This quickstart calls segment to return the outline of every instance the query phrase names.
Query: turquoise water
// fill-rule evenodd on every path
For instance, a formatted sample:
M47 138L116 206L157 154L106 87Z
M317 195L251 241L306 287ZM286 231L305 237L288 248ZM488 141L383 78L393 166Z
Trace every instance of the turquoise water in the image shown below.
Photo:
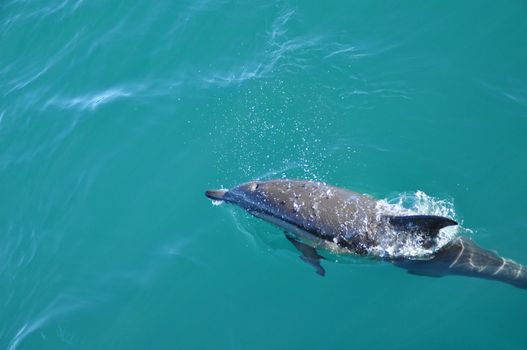
M527 349L527 291L498 282L462 277L429 278L411 275L389 264L351 257L340 263L323 262L328 275L322 279L303 263L279 230L227 205L215 207L203 195L204 189L231 186L256 178L297 177L323 181L393 201L423 198L430 211L447 210L464 227L457 232L506 257L527 264L527 169L525 154L527 147L527 6L524 1L408 2L339 1L321 2L275 1L162 1L150 2L56 1L7 1L0 2L0 315L0 349L380 349Z

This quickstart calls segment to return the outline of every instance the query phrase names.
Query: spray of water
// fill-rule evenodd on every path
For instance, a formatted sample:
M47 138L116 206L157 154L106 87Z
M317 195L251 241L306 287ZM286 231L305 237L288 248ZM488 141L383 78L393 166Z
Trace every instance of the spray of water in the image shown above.
M402 257L412 259L425 259L442 247L462 232L471 232L465 228L460 225L456 226L451 226L441 229L437 237L433 246L429 248L424 248L420 238L413 235L404 236L397 232L387 232L379 242L377 246L370 248L372 254L385 258L391 258ZM462 220L457 217L454 205L451 201L432 197L422 191L399 193L391 197L378 201L377 208L379 215L433 215L451 218L459 222Z

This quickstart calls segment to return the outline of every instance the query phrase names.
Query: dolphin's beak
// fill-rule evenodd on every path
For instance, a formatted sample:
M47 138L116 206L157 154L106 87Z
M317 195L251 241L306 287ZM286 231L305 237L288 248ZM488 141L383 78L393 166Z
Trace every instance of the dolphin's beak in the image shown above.
M228 191L224 189L221 189L217 190L207 190L205 193L206 197L207 197L213 200L218 200L222 201L225 200L224 196Z

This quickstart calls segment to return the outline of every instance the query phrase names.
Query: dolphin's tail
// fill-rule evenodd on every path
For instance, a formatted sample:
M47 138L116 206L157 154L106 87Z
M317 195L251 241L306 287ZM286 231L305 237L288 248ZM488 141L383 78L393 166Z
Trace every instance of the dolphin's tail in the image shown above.
M432 276L442 276L450 274L470 276L501 281L522 288L527 289L527 268L511 260L499 256L495 253L479 247L471 240L464 238L456 238L438 251L431 260L423 260L396 262L396 265L406 268L411 273Z

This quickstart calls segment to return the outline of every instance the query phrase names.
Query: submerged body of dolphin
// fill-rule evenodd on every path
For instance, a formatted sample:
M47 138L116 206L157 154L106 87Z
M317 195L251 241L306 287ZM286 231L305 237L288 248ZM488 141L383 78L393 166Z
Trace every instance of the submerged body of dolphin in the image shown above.
M256 181L243 184L228 190L206 190L206 196L214 200L225 201L239 206L255 216L277 225L285 230L286 236L301 253L301 259L314 266L318 274L324 275L325 271L320 264L321 257L316 249L328 250L340 254L349 254L373 256L386 260L406 269L411 273L432 276L441 276L449 274L472 276L502 281L523 288L527 288L527 269L521 265L476 246L471 240L459 237L437 249L437 237L440 229L457 224L454 220L440 216L424 215L395 216L387 213L374 198L347 190L312 181L280 179L281 180ZM412 247L427 253L410 259L406 256L393 253L399 247Z

